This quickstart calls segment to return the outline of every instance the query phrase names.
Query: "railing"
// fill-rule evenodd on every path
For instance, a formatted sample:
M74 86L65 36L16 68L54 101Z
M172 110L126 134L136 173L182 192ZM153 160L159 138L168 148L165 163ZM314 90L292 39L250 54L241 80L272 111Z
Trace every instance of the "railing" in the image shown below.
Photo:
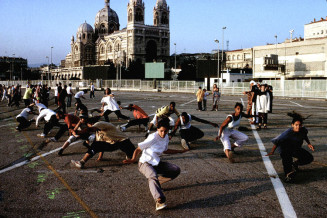
M131 91L151 91L176 92L195 93L200 85L203 88L207 87L204 82L186 81L156 81L156 89L153 81L143 80L98 80L94 81L88 80L79 80L75 81L65 80L55 80L51 81L43 80L35 80L29 82L32 84L37 84L41 83L50 85L53 89L60 81L64 86L72 82L72 87L81 89L85 88L89 88L91 82L93 82L96 88L106 88L108 87L114 90ZM327 99L327 80L268 80L262 82L273 86L273 92L274 96L300 98L306 98ZM225 84L220 88L221 93L227 95L243 95L243 91L249 91L250 87L248 82L237 83ZM26 81L0 81L0 84L9 85L21 84L23 88L29 83Z

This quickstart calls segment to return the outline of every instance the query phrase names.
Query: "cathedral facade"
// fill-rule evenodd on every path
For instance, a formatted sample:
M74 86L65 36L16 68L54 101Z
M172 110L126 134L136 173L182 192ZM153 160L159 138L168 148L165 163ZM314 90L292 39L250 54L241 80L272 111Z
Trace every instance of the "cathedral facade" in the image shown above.
M127 27L120 29L119 17L115 11L110 6L110 0L105 0L105 7L98 12L95 18L94 27L85 22L79 26L76 36L71 38L71 51L66 57L64 64L64 68L53 73L54 78L64 79L68 79L72 77L77 77L83 80L83 67L92 66L100 66L110 62L116 65L122 65L128 67L131 62L135 61L139 61L143 63L148 62L168 62L170 54L170 10L167 4L166 0L157 0L156 4L153 9L153 25L145 25L144 20L145 6L142 0L129 0L127 7Z

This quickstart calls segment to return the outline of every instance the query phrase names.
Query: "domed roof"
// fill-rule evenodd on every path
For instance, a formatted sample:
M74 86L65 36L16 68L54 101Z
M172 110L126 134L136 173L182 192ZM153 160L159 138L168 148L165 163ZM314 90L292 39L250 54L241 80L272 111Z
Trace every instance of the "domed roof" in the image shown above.
M119 19L117 13L109 7L106 7L102 9L97 13L95 20L95 24L101 23L104 22L108 22L112 21L118 24L119 24Z
M94 32L93 27L89 24L85 22L86 23L81 24L79 27L77 32L80 33L88 33L92 32L92 33Z
M156 6L158 7L162 7L166 8L167 6L166 0L157 0Z

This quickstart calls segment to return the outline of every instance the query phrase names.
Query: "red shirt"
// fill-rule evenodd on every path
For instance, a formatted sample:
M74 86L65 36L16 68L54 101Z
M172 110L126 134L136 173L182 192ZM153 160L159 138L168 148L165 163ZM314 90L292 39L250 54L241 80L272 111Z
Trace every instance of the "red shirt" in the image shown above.
M133 114L135 119L143 119L148 118L148 115L142 110L144 109L142 109L138 106L136 105L134 105L132 106L133 110Z
M68 128L68 129L72 129L77 125L80 120L79 117L78 117L74 115L69 114L65 114L65 117L64 122L67 124Z

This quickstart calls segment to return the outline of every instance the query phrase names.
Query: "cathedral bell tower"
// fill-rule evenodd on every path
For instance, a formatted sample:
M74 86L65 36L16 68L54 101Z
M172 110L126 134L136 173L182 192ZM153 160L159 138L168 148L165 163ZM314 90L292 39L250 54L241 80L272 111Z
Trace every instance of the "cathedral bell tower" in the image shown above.
M127 7L128 19L128 25L140 24L144 25L144 18L145 8L144 4L142 0L130 0Z
M162 26L169 27L169 15L170 13L169 8L166 2L166 0L157 0L156 6L155 6L153 11L154 17L154 26Z

